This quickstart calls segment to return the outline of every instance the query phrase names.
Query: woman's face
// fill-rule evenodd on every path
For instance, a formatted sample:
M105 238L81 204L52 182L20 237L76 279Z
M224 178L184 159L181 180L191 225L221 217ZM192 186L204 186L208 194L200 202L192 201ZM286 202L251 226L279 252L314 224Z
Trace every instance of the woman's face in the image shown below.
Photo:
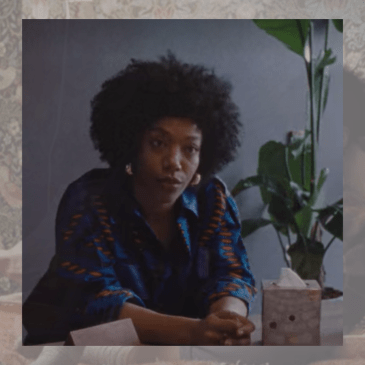
M142 139L137 165L133 172L134 188L142 192L146 199L163 203L174 203L190 183L194 176L198 168L200 160L200 151L202 143L202 133L194 123L189 118L166 117L155 123L153 127L146 131Z

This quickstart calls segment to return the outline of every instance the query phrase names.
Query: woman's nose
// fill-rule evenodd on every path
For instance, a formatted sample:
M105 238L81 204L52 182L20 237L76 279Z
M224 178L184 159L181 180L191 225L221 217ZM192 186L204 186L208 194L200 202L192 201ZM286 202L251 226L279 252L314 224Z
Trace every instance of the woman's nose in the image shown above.
M181 170L182 166L181 163L182 155L180 149L176 147L171 147L167 152L164 159L164 166L166 169L170 169L175 171L180 170Z

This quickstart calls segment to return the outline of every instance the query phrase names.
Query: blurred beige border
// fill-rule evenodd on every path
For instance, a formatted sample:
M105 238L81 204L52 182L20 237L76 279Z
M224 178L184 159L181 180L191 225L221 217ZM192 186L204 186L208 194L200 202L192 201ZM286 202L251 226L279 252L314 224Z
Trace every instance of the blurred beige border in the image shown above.
M21 276L21 170L22 162L21 139L21 109L22 97L21 74L21 19L63 19L150 18L154 19L175 18L195 19L204 18L246 19L259 18L344 18L344 67L351 71L361 79L365 80L365 3L361 0L196 0L43 0L24 0L22 5L21 0L0 0L0 108L1 112L0 127L0 315L4 314L0 319L2 324L0 334L0 360L8 364L18 364L27 362L12 351L15 339L19 337L21 329L20 312L21 298L20 294Z

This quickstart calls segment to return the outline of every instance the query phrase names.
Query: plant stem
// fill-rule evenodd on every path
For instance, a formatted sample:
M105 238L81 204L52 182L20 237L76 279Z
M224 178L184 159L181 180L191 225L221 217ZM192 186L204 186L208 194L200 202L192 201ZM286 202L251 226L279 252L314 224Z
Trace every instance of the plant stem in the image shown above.
M302 186L304 189L305 185L305 145L304 143L303 149L301 155L301 176Z
M293 181L292 175L291 175L289 167L289 146L285 146L285 168L289 181Z
M290 229L288 229L288 238L289 248L291 245L290 233Z
M319 98L317 108L317 143L319 142L320 126L322 110L322 103L323 85L323 81L326 68L327 67L324 67L321 73L320 85L319 90ZM324 50L324 54L326 54L328 41L329 20L326 21L325 37Z
M284 259L288 267L290 268L290 264L287 259L286 255L286 251L282 240L279 232L275 227L275 230L277 234L279 240L283 253Z
M324 253L324 255L329 248L331 244L332 244L336 237L334 236L333 236L325 248Z
M313 24L310 20L309 35L310 61L309 64L309 81L310 103L310 122L311 144L311 169L310 190L311 196L313 195L315 187L316 177L316 133L314 113L314 78L313 55Z

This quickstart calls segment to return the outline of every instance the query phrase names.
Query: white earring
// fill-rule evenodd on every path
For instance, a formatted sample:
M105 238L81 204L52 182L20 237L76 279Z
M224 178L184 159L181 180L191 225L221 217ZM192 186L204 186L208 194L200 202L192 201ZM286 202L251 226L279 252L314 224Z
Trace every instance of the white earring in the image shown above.
M197 175L196 173L191 183L192 186L195 186L199 184L201 180L201 175L197 173Z
M131 163L130 163L126 165L125 170L127 174L131 176L132 174L133 176L132 167Z

